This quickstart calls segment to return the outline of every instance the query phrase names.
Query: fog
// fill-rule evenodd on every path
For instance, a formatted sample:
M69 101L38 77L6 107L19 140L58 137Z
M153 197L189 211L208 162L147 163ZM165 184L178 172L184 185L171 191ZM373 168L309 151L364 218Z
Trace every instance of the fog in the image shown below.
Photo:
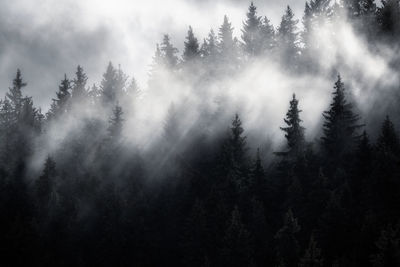
M69 76L73 76L76 65L81 64L85 69L89 77L89 84L99 81L109 61L121 65L125 72L137 79L141 87L145 87L156 44L161 41L163 34L169 33L174 44L181 52L188 25L192 25L200 41L211 28L218 29L225 14L229 16L235 28L236 35L240 37L240 30L249 2L245 1L190 1L178 0L160 1L152 0L143 2L123 0L109 1L82 1L72 0L64 1L43 0L37 1L17 0L15 1L1 1L0 8L0 93L4 94L8 89L17 67L21 68L28 83L26 94L33 96L36 104L47 110L59 82L65 72ZM302 15L304 3L300 1L254 1L259 7L260 14L267 15L276 26L287 4L291 4L298 16Z

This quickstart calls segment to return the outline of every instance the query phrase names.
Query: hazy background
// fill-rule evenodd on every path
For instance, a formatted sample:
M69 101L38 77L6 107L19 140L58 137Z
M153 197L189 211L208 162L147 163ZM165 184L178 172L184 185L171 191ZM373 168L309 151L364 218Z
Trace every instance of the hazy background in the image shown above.
M141 88L145 87L149 69L155 49L155 44L161 41L163 34L170 33L173 44L182 52L183 42L190 24L200 42L207 34L211 27L216 31L221 24L224 14L228 15L235 29L235 35L240 39L240 31L250 0L219 0L215 1L179 0L160 1L156 0L138 1L121 0L105 1L87 0L83 1L73 0L21 0L9 1L1 0L0 5L0 94L4 95L11 83L17 68L21 68L24 77L28 84L25 93L34 97L35 105L47 110L65 72L71 78L78 63L83 66L89 77L89 84L99 82L108 62L111 61L116 65L120 64L124 71L137 79ZM265 15L277 26L286 6L290 4L299 20L303 16L304 1L289 0L285 1L264 0L253 2L258 8L259 15Z

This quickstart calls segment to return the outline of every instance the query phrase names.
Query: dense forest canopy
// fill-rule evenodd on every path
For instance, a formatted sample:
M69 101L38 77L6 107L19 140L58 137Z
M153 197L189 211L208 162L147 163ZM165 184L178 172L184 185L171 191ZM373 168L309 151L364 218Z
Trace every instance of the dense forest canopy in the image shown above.
M176 49L173 36L165 34L156 45L147 84L142 86L119 65L109 62L100 81L90 85L84 66L78 65L74 74L61 73L48 110L41 110L26 92L30 85L19 68L0 104L0 223L1 263L5 266L37 265L42 266L304 266L400 266L400 142L398 134L400 89L400 2L396 0L345 0L341 1L312 0L305 2L304 14L295 14L289 5L282 12L281 21L276 26L250 2L241 25L233 25L228 14L222 18L220 28L210 30L208 36L197 36L195 23L188 28L182 51ZM234 27L240 27L240 35L235 34Z

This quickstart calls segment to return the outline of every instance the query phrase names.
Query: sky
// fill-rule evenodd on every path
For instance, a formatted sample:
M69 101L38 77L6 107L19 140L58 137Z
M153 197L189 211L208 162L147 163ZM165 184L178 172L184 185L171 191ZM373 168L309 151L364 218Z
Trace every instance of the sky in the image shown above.
M189 24L193 27L196 36L201 41L211 29L217 30L225 14L229 17L233 24L236 36L240 37L240 31L250 0L163 0L148 0L144 1L128 0L99 1L95 0L16 0L12 1L0 0L0 95L4 95L11 83L17 68L21 68L24 79L29 83L24 93L33 97L35 105L47 110L64 74L73 77L77 64L82 65L89 77L89 84L98 83L110 60L116 67L120 64L122 69L131 77L135 77L141 87L145 86L157 42L161 41L163 34L170 34L172 43L181 51ZM300 20L305 2L297 0L264 0L253 2L258 8L259 15L266 16L277 26L286 6L290 5Z

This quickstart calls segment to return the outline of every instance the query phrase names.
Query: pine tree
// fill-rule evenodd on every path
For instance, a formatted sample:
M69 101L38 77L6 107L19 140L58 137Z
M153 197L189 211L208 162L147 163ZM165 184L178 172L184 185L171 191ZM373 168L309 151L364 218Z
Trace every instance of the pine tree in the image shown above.
M386 116L386 117L381 128L381 133L377 141L377 148L381 151L385 153L391 153L394 155L399 155L400 151L400 141L397 134L394 126L389 117L390 116Z
M101 99L102 94L101 90L98 88L96 84L93 84L89 91L88 90L88 95L89 101L92 106L97 107L100 102L100 97Z
M317 242L316 242L313 234L312 233L309 243L308 247L303 257L301 258L299 263L299 267L322 267L323 265L323 259L321 253L321 249L317 247Z
M117 71L114 67L110 61L109 63L106 71L103 75L103 78L100 85L100 89L102 93L102 95L103 103L107 104L112 103L116 100L117 96L116 92L117 80Z
M81 101L85 98L87 93L86 90L86 84L88 79L83 69L79 64L76 72L76 76L72 82L71 93L74 103L77 101Z
M13 81L13 85L6 94L6 97L9 101L13 110L15 118L16 117L17 118L22 107L23 101L22 88L26 86L28 84L24 82L23 81L20 69L17 69L17 73L16 76Z
M189 62L195 59L199 56L199 44L197 39L194 35L193 30L191 26L189 26L188 34L187 35L186 40L184 43L184 49L183 58L185 62Z
M54 179L55 179L57 174L56 171L56 165L52 158L49 156L46 160L43 171L42 175L36 180L35 185L35 191L36 195L35 195L38 202L39 207L38 208L42 210L47 208L47 206L51 200L53 188L54 183L55 183Z
M160 46L161 57L163 58L162 60L167 68L171 70L175 68L177 66L178 62L178 57L175 55L178 53L178 49L176 48L171 44L169 35L164 35L163 40L163 41Z
M251 171L251 176L250 191L254 197L255 196L258 200L263 200L266 189L265 173L261 160L259 149L257 149L256 158L253 164Z
M116 76L115 92L117 101L123 100L126 96L126 86L128 78L128 77L123 71L121 68L121 66L119 64Z
M395 37L400 31L400 4L399 0L382 0L382 5L378 8L377 13L377 20L380 27L381 31L389 36Z
M298 266L297 265L299 254L300 247L296 237L296 234L300 231L300 227L296 218L295 218L291 209L289 209L285 216L284 220L284 224L281 229L280 228L275 237L277 244L277 260L281 266L292 267Z
M228 227L225 233L223 251L223 260L222 265L227 266L248 266L253 262L251 247L251 239L250 234L243 223L242 224L241 213L236 205L232 212Z
M242 38L243 42L244 50L249 56L255 56L259 54L261 50L262 43L261 36L261 29L262 25L261 21L261 17L258 18L256 8L252 1L246 14L247 18L243 25L242 34Z
M123 114L122 107L117 103L114 108L113 110L113 114L109 121L109 125L108 130L109 135L112 140L116 140L121 137L121 135L123 127L123 123L124 119L123 118Z
M262 21L260 32L261 36L261 48L262 52L270 52L272 49L276 47L276 42L275 31L273 26L270 22L270 21L266 16Z
M219 48L223 56L229 57L233 55L233 51L235 50L235 46L233 36L233 31L234 29L228 18L225 14L224 18L223 23L219 29L218 35L219 41Z
M285 137L287 140L287 145L290 150L286 153L287 155L298 156L304 151L305 145L304 133L304 129L301 125L302 120L300 118L300 114L301 110L298 109L298 101L295 96L293 93L293 97L290 103L290 107L283 122L287 123L287 127L280 127L281 130L285 132Z
M337 162L342 158L344 154L350 151L354 144L355 139L358 137L358 129L363 126L358 123L360 117L353 112L353 105L347 102L345 95L345 88L340 76L338 74L338 79L334 86L333 99L329 110L324 112L323 116L325 120L323 126L323 130L322 145L328 157Z
M207 39L204 39L204 42L201 48L201 54L203 58L208 58L208 61L215 61L219 53L217 43L217 37L212 29L211 29L208 35Z
M70 99L71 96L70 91L71 85L70 87L70 82L65 73L64 78L59 86L59 89L57 93L56 91L56 99L53 99L53 102L50 108L50 109L46 115L48 120L49 119L54 118L61 116L69 111Z
M136 97L140 94L140 89L138 84L135 78L133 77L132 77L129 82L127 88L126 86L126 91L127 95L133 97L133 96Z
M376 243L376 247L378 248L378 252L371 256L371 262L373 267L380 267L399 266L400 262L400 226L399 224L395 227L388 225L385 229L381 231L381 235Z
M295 63L297 59L299 54L298 39L297 25L298 21L294 18L294 14L290 6L287 6L285 13L282 18L278 31L277 36L278 44L281 50L283 61L285 63L292 68L297 68Z
M246 160L246 150L247 152L246 143L246 136L243 136L244 130L242 126L242 123L240 119L238 114L235 114L235 117L233 121L232 120L231 133L230 144L232 156L233 161L237 164L243 164Z

